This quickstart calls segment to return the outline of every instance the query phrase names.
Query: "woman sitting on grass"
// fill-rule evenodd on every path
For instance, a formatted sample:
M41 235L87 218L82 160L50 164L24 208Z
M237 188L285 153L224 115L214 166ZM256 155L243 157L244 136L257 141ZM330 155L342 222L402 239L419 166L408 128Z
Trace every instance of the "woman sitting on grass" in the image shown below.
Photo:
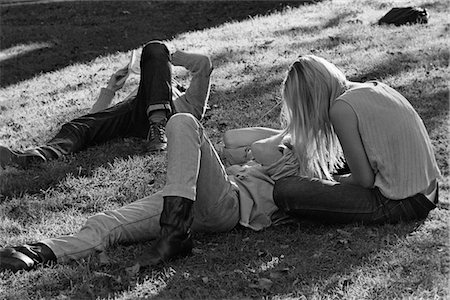
M232 165L225 169L198 119L187 113L178 113L171 117L167 125L168 149L167 179L163 191L137 201L118 209L97 214L89 219L77 234L52 238L37 243L0 249L0 269L18 270L31 269L40 263L62 262L87 256L117 243L127 243L157 239L150 249L137 259L136 268L155 265L190 253L192 248L191 231L221 232L230 230L239 223L258 231L286 217L274 204L274 200L282 210L295 217L311 217L320 221L381 223L424 218L438 200L436 179L439 173L428 136L421 120L406 99L384 84L373 82L362 84L347 81L342 73L332 64L315 56L304 56L293 64L285 81L283 93L286 127L283 131L265 128L247 128L228 131L224 138L226 153ZM345 158L352 173L343 176L332 175ZM242 166L251 156L255 159ZM272 193L275 181L274 199Z
M440 175L430 140L423 122L409 102L399 93L385 84L378 82L357 83L348 81L343 73L334 65L321 58L314 56L302 56L293 64L285 81L283 90L284 112L287 122L286 132L291 138L291 144L294 149L299 162L301 176L287 177L275 183L274 200L278 207L291 216L335 223L361 222L366 223L392 223L425 218L438 201L437 179ZM345 159L351 172L344 175L333 175L334 169Z

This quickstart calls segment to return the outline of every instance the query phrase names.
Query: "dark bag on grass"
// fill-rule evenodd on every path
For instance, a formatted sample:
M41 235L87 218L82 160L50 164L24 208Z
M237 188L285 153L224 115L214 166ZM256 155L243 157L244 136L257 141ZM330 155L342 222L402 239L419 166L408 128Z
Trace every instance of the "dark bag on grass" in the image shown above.
M428 15L427 11L423 8L419 7L397 7L391 9L388 13L381 18L378 22L379 25L388 24L393 24L397 26L408 24L424 24L428 23Z

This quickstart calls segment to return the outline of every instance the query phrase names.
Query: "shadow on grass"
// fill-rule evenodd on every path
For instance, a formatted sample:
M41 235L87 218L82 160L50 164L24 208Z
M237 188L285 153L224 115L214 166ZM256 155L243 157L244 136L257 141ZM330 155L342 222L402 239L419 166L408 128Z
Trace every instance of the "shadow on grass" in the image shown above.
M357 15L355 12L347 12L336 15L332 18L324 20L325 22L319 25L307 26L294 26L290 28L282 30L278 30L274 31L274 35L282 35L293 36L297 37L303 34L311 34L318 33L323 30L329 28L337 26L345 19L349 17L353 17Z
M432 9L440 11L446 11L448 8L448 3L444 2L446 1L442 1L436 0L438 1L432 1L426 2L420 5L420 7L422 7L426 9Z
M340 24L340 22L344 19L348 17L355 17L357 14L354 12L344 12L346 13L342 13L330 19L324 24L322 28L324 29L334 27Z
M364 268L369 261L382 257L382 253L387 250L394 251L401 240L418 228L420 222L397 225L371 226L350 225L332 226L303 222L273 227L258 233L242 228L237 228L226 234L196 234L195 255L174 261L166 266L142 270L136 278L127 277L123 265L132 265L135 258L147 250L151 243L134 246L118 246L107 251L113 262L107 266L102 266L95 258L86 265L77 268L82 272L86 269L97 270L88 274L89 285L82 285L73 293L76 298L95 297L106 297L128 291L135 297L146 297L157 299L233 299L275 297L308 297L321 290L324 295L343 295L354 283L354 273ZM77 274L70 280L77 280ZM37 289L43 288L36 284Z
M367 226L350 225L346 226L329 226L301 222L303 223L274 227L259 233L255 233L248 230L237 230L226 236L216 235L200 237L201 241L207 238L208 243L198 245L199 250L195 256L171 265L177 271L168 281L168 285L156 298L173 298L188 299L205 298L225 299L232 298L295 297L308 299L319 291L324 295L341 297L355 284L360 287L361 282L356 282L358 272L365 269L375 261L384 261L386 253L396 253L399 264L391 264L405 272L400 278L414 277L412 274L406 274L408 265L414 270L431 258L402 254L402 240L416 230L423 222L404 223L399 225ZM428 239L416 247L426 252L436 248L436 241ZM368 271L376 273L380 269ZM438 233L443 234L442 228ZM395 295L395 288L391 294Z
M69 173L75 178L82 177L90 177L98 168L112 163L117 159L125 159L130 157L148 154L147 147L145 141L137 138L118 138L100 145L94 146L79 152L48 163L36 164L27 169L14 169L0 170L2 180L0 184L0 202L5 198L12 197L26 193L31 195L34 194L39 194L51 187L55 187L66 178Z
M443 65L447 64L449 53L448 51L443 52L439 51L433 52L432 54L424 53L422 49L415 51L398 51L394 52L388 51L386 53L386 58L375 65L363 70L356 75L349 78L351 80L365 82L363 81L378 80L390 76L395 76L402 72L417 69L426 68L430 65ZM415 78L418 80L421 78Z
M5 6L1 6L1 34L0 45L3 54L0 63L1 74L0 88L31 78L40 73L53 71L75 63L84 63L96 58L120 51L126 51L136 48L150 40L166 40L184 32L214 27L226 22L242 20L250 16L263 15L288 6L299 6L310 1L155 1L68 1L63 2Z
M372 274L371 290L361 292L368 293L376 298L380 292L384 299L389 299L405 288L413 292L417 289L417 285L434 287L433 282L446 259L436 259L439 252L446 248L445 238L446 234L445 224L437 227L432 224L422 230L423 221L395 225L363 226L357 224L345 225L326 225L304 222L275 226L257 233L239 226L228 233L195 233L194 255L158 267L143 269L134 277L126 273L125 267L133 265L136 258L149 249L151 242L132 245L119 245L106 250L109 261L106 265L96 256L50 270L43 268L23 274L23 282L34 282L26 289L29 294L39 293L41 297L67 296L76 299L89 299L117 297L125 293L129 299L237 299L277 297L307 299L318 296L342 298L352 288L359 290L364 287L364 273ZM427 220L434 223L449 216L435 211ZM418 242L404 241L413 237L411 233L420 231ZM432 275L427 268L431 264L437 269ZM396 276L383 278L395 270ZM14 294L16 286L6 293ZM417 253L427 253L427 255L414 255Z

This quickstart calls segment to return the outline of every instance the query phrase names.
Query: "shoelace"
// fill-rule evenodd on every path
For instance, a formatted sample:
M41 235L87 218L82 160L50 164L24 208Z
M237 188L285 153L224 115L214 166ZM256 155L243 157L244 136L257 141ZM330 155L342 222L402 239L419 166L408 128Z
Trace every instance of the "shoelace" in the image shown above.
M165 133L165 128L164 124L160 122L161 123L151 123L150 126L147 140L152 140L156 138L158 138L160 142L164 142L164 138L163 137Z

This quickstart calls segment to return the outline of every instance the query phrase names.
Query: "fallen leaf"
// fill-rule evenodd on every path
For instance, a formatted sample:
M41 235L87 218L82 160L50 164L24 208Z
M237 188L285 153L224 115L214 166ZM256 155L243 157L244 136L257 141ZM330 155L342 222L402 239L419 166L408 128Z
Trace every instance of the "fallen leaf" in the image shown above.
M378 232L375 230L369 229L366 234L370 237L376 237L378 236Z
M98 259L99 257L100 264L110 264L111 262L110 258L109 258L105 252L102 252L98 254Z
M273 279L279 279L283 277L283 274L281 272L277 271L272 271L274 272L270 272L269 277Z
M132 266L125 269L127 273L129 276L133 276L137 274L139 272L140 268L140 264L138 263L136 263L136 264Z
M261 289L264 289L269 290L273 284L272 280L265 278L261 278L258 280L258 284Z
M350 236L353 234L344 230L338 229L336 231L340 234L346 236Z
M197 248L193 248L192 251L192 253L197 254L201 254L205 252L201 249Z
M341 244L345 245L349 243L349 240L347 239L342 239L338 240L338 243Z
M257 254L259 257L263 257L267 255L268 254L266 250L262 249L259 249Z

